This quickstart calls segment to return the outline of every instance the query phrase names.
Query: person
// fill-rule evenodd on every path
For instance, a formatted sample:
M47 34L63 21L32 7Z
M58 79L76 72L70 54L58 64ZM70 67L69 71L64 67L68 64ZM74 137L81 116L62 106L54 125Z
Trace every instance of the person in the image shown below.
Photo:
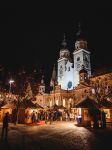
M1 137L7 139L8 129L8 125L9 121L8 112L7 112L4 117L3 120L2 132Z
M106 112L105 114L104 110L100 113L102 113L102 128L106 128Z
M35 123L36 122L35 111L33 111L31 119L32 119L32 123Z
M78 125L81 126L82 117L80 113L78 116L77 114L76 120Z
M51 124L53 120L53 112L50 111L48 117L48 119L50 123Z
M45 115L45 122L47 125L48 119L48 113L46 111L44 115Z
M38 119L38 113L36 111L35 118L36 122L40 121Z

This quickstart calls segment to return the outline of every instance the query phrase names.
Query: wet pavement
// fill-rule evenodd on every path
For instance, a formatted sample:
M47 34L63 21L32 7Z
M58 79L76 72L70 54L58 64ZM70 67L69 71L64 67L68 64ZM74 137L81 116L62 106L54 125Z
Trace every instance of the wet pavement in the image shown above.
M8 137L7 140L0 139L0 150L5 150L3 149L12 150L38 150L95 150L106 149L111 150L112 142L112 128L103 129L99 129L95 130L95 129L81 127L77 127L74 123L75 122L54 122L50 125L51 124L36 126L16 125L16 126L12 124L9 125ZM1 123L0 125L0 135L1 133Z

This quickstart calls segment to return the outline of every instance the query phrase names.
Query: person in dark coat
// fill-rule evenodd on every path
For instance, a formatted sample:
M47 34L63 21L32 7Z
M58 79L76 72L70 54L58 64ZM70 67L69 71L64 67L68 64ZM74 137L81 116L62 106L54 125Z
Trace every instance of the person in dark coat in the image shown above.
M35 123L36 121L36 119L35 112L33 111L31 119L32 119L32 123Z
M102 128L106 128L106 114L103 110L102 113Z
M8 112L7 112L4 117L3 120L2 132L1 137L7 139L8 130L8 126L9 120Z

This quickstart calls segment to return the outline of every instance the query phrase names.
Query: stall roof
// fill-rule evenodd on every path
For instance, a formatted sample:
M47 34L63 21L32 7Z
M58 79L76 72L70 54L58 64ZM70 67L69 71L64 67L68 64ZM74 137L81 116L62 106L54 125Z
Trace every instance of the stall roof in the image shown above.
M19 107L22 108L27 108L38 109L42 108L40 109L44 108L39 105L40 104L35 104L30 100L24 100L21 102L20 103Z
M6 109L9 108L14 109L15 108L15 104L13 103L8 103L4 105L0 108L2 109Z
M105 99L100 102L100 106L103 108L112 108L112 102L108 100Z
M67 109L62 105L58 105L54 104L51 108L52 109Z
M79 108L97 108L98 107L98 103L94 100L89 98L89 97L86 98L77 103L74 107Z

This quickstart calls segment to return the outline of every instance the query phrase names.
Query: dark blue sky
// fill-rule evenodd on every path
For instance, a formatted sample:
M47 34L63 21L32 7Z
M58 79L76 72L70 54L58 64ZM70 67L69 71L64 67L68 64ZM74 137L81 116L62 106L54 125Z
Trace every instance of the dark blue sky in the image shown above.
M52 7L48 6L39 8L41 9L35 8L5 8L0 10L0 17L1 15L0 22L0 49L1 53L0 64L7 66L13 70L17 70L21 65L25 65L28 68L32 68L32 66L38 66L43 65L48 76L50 71L51 72L53 64L56 63L57 59L59 55L59 51L61 47L61 43L63 39L63 34L66 33L68 43L68 47L72 53L74 50L74 45L76 38L77 25L79 21L80 21L86 38L88 42L88 48L91 52L91 61L92 67L107 65L112 65L112 61L111 52L112 48L111 43L112 43L111 39L112 33L112 9L107 7L103 7L93 8L80 6L74 5L76 6L70 6L66 4L62 6L58 5Z

